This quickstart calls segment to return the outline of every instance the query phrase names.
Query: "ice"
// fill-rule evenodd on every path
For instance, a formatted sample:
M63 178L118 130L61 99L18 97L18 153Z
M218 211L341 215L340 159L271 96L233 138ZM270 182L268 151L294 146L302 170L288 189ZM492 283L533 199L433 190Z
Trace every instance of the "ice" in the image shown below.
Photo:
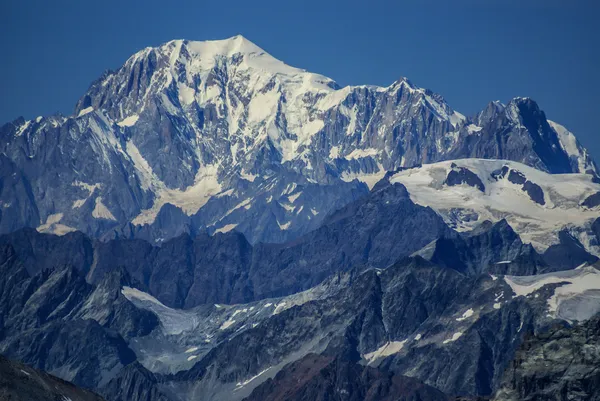
M506 276L505 281L512 289L516 296L527 296L550 284L561 284L554 289L553 295L548 298L547 303L549 315L568 320L585 320L592 316L600 310L600 271L592 266L582 266L577 269L550 273L534 276Z
M173 309L166 306L154 297L142 291L125 285L120 292L137 307L149 310L157 315L161 323L161 328L165 334L174 335L190 331L197 327L200 323L197 316L191 311Z

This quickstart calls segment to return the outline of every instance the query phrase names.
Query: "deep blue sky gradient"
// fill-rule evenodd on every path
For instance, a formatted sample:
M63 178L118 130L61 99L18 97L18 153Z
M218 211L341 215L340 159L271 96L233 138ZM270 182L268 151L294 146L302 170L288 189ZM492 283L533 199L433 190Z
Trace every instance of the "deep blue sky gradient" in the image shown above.
M536 100L549 117L573 131L599 162L600 155L600 0L476 0L340 1L318 0L284 1L194 1L120 0L96 1L0 0L0 124L22 115L27 118L59 112L70 115L77 100L104 70L117 68L133 53L147 46L154 46L172 39L209 40L241 34L286 63L331 77L341 85L358 84L388 85L404 75L416 84L442 94L456 110L471 116L492 100L507 101L514 96L529 96Z

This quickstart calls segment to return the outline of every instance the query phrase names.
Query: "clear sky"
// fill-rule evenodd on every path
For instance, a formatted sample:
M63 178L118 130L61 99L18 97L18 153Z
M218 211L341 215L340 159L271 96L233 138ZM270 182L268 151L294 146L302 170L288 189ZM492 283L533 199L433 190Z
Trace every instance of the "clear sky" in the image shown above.
M454 109L468 115L475 113L491 100L507 101L514 96L529 96L536 100L549 117L571 129L600 163L600 0L449 0L341 1L319 0L282 1L268 0L187 1L127 0L88 1L64 0L0 0L0 123L8 122L21 115L28 118L60 112L70 115L77 100L104 70L117 68L133 53L145 47L157 45L172 39L204 40L225 38L241 34L288 64L331 77L341 85L358 84L388 85L401 76L443 95Z

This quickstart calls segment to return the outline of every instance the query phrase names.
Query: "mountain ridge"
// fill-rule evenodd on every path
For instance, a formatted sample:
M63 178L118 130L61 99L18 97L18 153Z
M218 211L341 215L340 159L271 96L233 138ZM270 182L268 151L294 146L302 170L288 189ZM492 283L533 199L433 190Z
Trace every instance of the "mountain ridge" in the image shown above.
M27 226L61 234L76 228L94 237L147 235L155 243L185 231L192 233L238 230L252 242L284 242L317 228L325 215L366 194L388 171L426 163L470 157L514 160L551 173L579 172L597 175L597 168L587 152L567 129L549 121L536 103L527 98L515 98L506 105L493 103L475 117L466 117L452 109L439 94L417 87L404 77L387 87L365 85L340 87L328 77L287 66L241 36L219 41L199 42L179 40L137 52L115 71L105 73L95 81L77 103L73 117L53 116L27 121L21 119L0 128L3 182L0 233ZM161 213L167 213L171 218L159 220Z

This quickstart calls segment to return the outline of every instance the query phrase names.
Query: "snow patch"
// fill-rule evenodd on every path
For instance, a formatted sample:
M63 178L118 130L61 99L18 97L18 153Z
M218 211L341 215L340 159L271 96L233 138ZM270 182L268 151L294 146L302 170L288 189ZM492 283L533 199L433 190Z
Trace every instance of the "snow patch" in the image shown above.
M364 354L363 358L370 364L374 362L378 359L386 357L395 354L399 353L402 349L407 341L406 339L402 341L392 341L386 343L376 350L370 353Z
M216 230L215 229L215 234L218 233L226 233L234 229L238 224L228 224L224 226Z
M368 148L366 149L356 149L349 154L344 157L349 160L376 156L376 155L380 154L378 150L373 148Z
M88 107L83 109L82 109L77 116L77 118L79 118L90 113L94 111L94 108L92 107Z
M453 336L449 339L447 339L443 341L443 344L447 344L448 343L453 342L459 339L463 334L462 332L457 332L453 334Z
M109 210L102 202L102 197L98 196L95 201L95 207L92 212L92 216L97 219L103 219L116 221L117 220L114 216Z
M464 312L462 316L458 318L456 318L456 321L462 321L467 319L472 316L473 316L474 312L474 310L472 309L468 309L468 310Z
M139 116L137 115L132 115L127 117L121 121L117 123L118 126L123 127L129 127L134 126L137 122L139 118Z

